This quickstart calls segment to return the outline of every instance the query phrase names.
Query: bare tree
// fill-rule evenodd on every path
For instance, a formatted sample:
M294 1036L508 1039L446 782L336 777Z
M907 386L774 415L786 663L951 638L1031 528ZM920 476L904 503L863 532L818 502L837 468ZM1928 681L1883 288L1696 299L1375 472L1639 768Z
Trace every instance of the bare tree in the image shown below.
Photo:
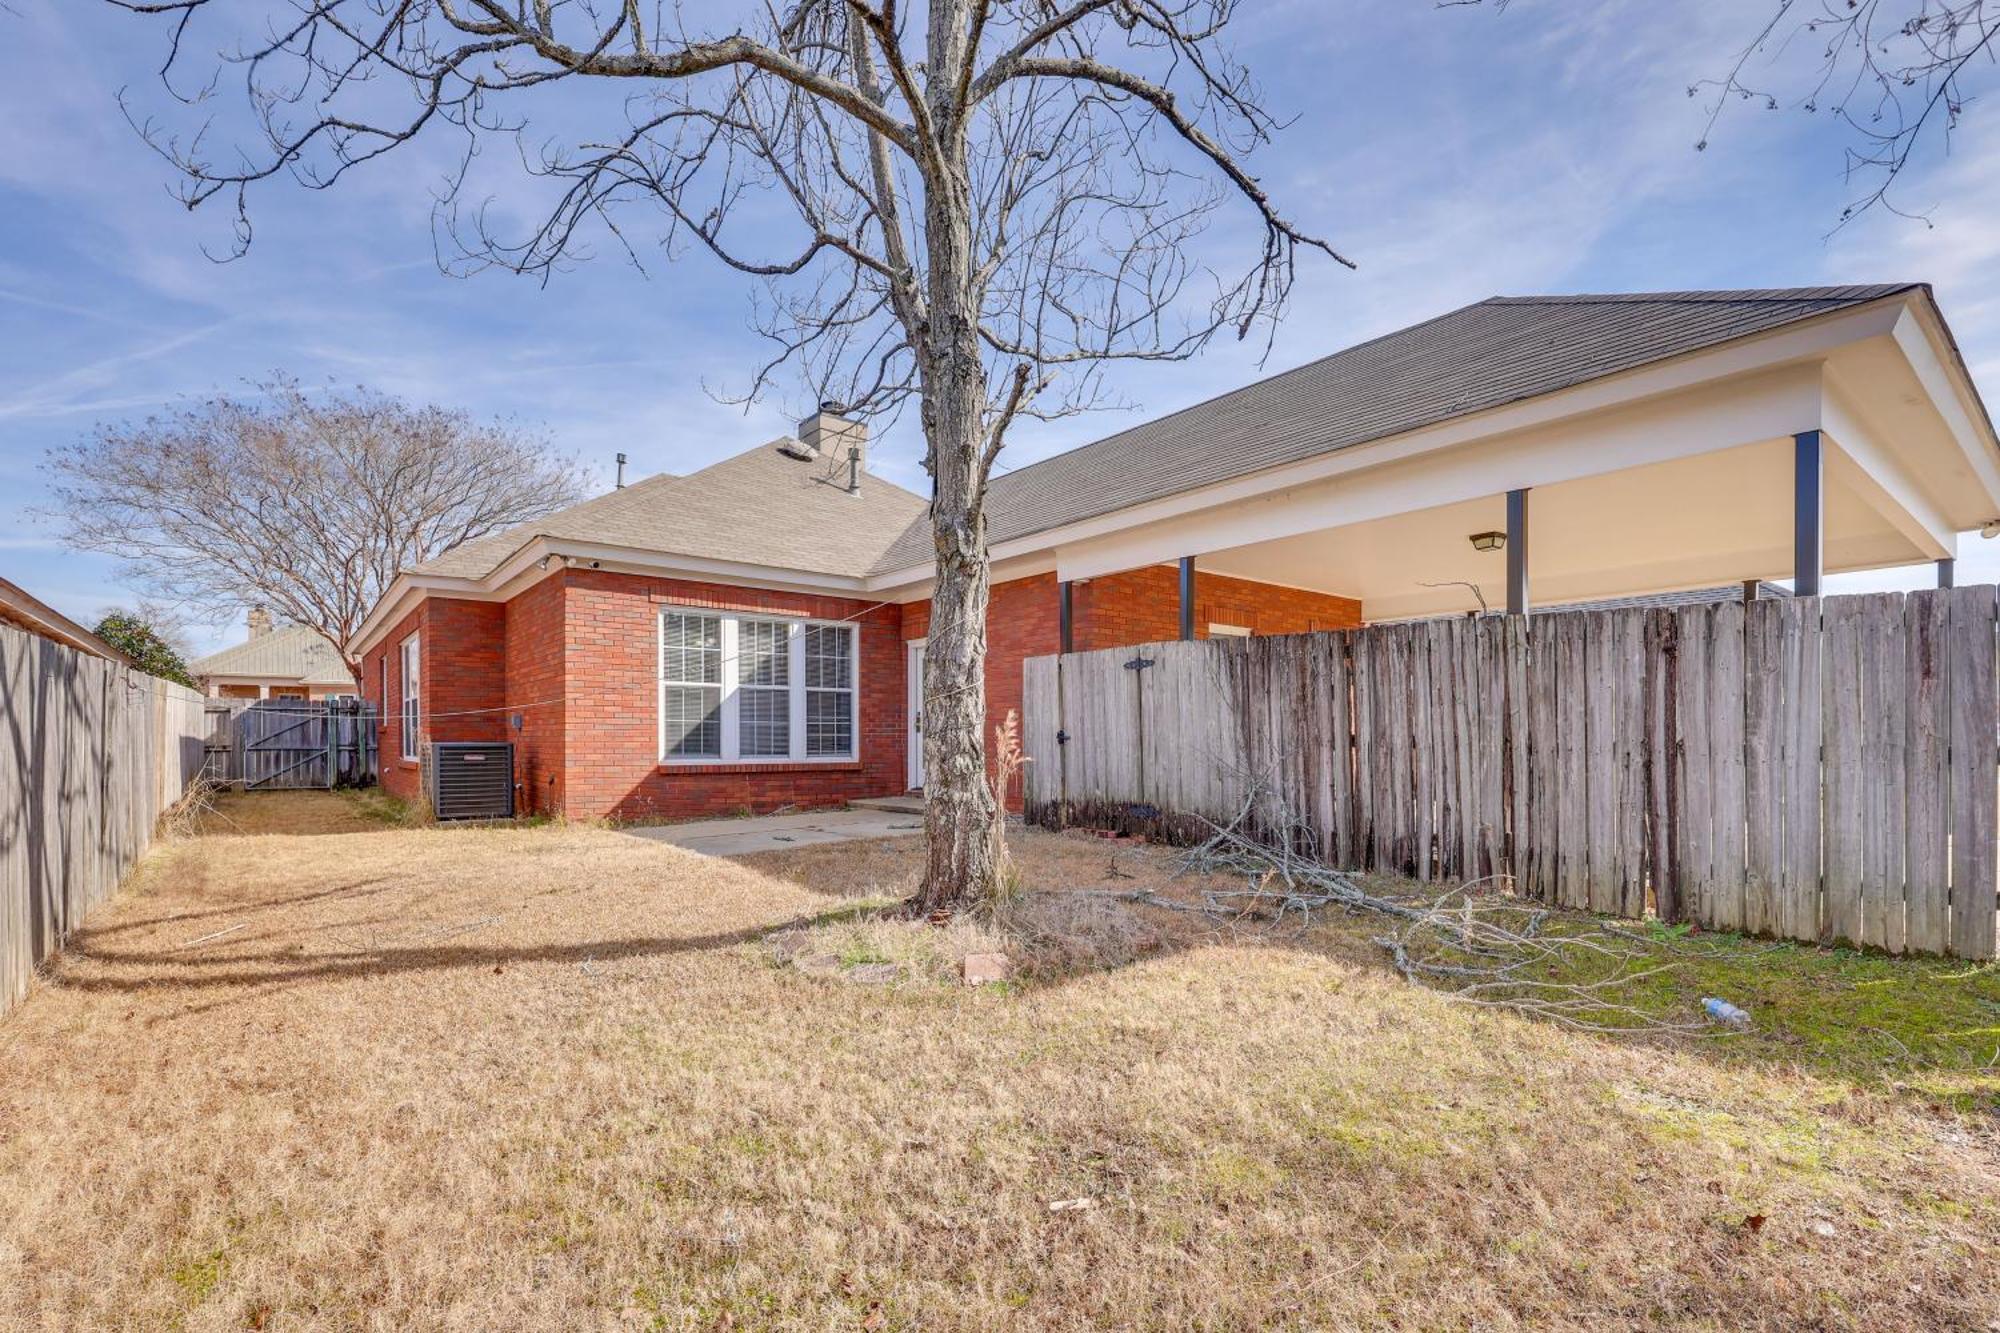
M103 426L86 439L50 451L45 466L52 479L52 516L69 545L116 556L134 582L183 606L230 607L266 603L284 619L319 630L359 670L348 650L361 621L398 569L575 502L585 486L581 467L532 437L437 407L418 407L369 391L310 393L281 378L244 397L219 396L134 425Z
M1929 141L1946 142L1971 101L1973 81L1992 71L2000 38L2000 4L1979 0L1776 0L1775 10L1722 77L1699 82L1687 89L1691 97L1707 93L1711 98L1708 123L1698 148L1705 148L1726 108L1745 101L1775 111L1790 103L1810 113L1830 114L1849 132L1852 143L1845 150L1846 174L1856 191L1840 215L1843 222L1877 205L1907 216L1890 195L1913 154ZM1795 77L1803 87L1787 87Z
M1236 0L882 0L794 0L705 26L660 0L275 0L227 7L248 44L225 59L247 93L256 142L211 156L208 127L188 138L150 120L139 127L178 170L189 207L220 199L235 210L236 244L249 244L248 190L280 175L317 189L421 136L456 136L466 156L447 184L438 217L458 262L545 276L605 238L632 260L694 249L765 283L757 312L773 350L747 386L755 394L783 371L857 416L882 416L914 401L924 432L937 566L924 679L929 867L914 908L947 911L987 897L996 882L998 809L985 775L983 667L989 583L985 504L994 462L1015 420L1074 412L1095 401L1106 361L1187 358L1220 331L1258 332L1284 309L1301 248L1339 255L1286 220L1244 161L1278 127L1223 41ZM477 146L491 134L514 135L525 167L548 183L547 214L520 236L496 231L468 188ZM622 108L566 139L529 139L525 102L565 79L629 89ZM215 71L185 69L203 19L221 23L222 0L108 0L170 21L167 85L207 101ZM1224 277L1198 263L1187 243L1230 204L1256 227L1243 267Z

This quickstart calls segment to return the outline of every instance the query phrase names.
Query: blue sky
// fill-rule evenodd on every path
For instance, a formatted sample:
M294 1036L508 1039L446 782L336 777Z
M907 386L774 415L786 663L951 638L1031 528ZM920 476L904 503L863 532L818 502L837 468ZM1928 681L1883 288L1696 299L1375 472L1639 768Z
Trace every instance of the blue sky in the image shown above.
M1272 0L1245 9L1235 44L1291 127L1254 170L1293 215L1360 262L1358 272L1310 265L1265 367L1252 347L1220 343L1191 365L1116 368L1109 390L1134 409L1019 430L1008 452L1016 465L1492 293L1789 285L1914 279L1931 280L1989 400L2000 403L2000 119L1977 103L1947 153L1927 152L1903 184L1905 206L1934 207L1933 226L1875 214L1829 236L1844 201L1839 134L1823 115L1739 109L1698 154L1706 112L1687 85L1723 70L1762 9L1736 0L1573 4L1520 0L1503 10L1332 0ZM747 281L699 257L636 271L608 256L540 284L502 274L446 278L433 262L429 194L443 157L412 152L320 195L281 185L253 199L258 241L244 260L216 266L200 248L227 245L227 216L186 213L168 196L169 170L136 139L115 104L120 87L154 108L164 29L90 0L17 0L0 14L0 572L82 620L133 597L106 559L61 550L34 518L43 452L92 428L278 371L376 388L540 426L609 476L614 452L630 454L635 475L693 469L784 430L803 404L780 395L745 412L710 395L743 388L756 351ZM875 468L920 489L913 424L906 420L875 446ZM1970 538L1962 546L1961 579L2000 579L2000 545ZM1921 574L1869 577L1866 586L1923 586ZM230 640L227 628L193 633L200 649Z

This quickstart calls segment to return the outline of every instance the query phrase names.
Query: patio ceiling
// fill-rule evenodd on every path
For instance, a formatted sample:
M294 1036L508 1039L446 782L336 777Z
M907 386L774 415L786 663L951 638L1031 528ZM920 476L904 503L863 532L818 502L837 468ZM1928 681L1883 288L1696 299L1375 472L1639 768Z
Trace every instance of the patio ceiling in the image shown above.
M1784 439L1534 488L1530 518L1530 584L1534 602L1554 603L1709 586L1747 578L1789 578L1792 559L1792 443ZM1506 528L1504 495L1494 495L1212 553L1199 558L1203 570L1359 597L1368 620L1380 620L1474 609L1479 601L1461 582L1476 585L1495 610L1506 605L1506 553L1475 551L1469 536ZM1937 559L1897 529L1830 469L1826 493L1826 560L1829 573Z

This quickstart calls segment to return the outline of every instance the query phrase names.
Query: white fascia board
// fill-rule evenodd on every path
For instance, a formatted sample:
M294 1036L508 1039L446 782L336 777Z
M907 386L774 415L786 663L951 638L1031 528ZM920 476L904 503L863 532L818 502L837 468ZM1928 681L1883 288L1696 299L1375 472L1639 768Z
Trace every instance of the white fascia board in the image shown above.
M933 565L925 565L891 575L872 576L867 582L869 595L902 604L926 600L932 595L935 573ZM1057 560L1054 551L1040 550L1026 557L994 558L989 571L989 584L995 585L1057 570Z
M1839 346L1891 332L1912 297L1904 293L1706 350L1655 363L1551 393L1178 494L994 545L990 553L997 559L1042 552L1171 518L1499 435L1542 426L1792 362L1817 363ZM871 577L871 587L895 587L927 576L920 566ZM1818 426L1814 419L1785 427L1786 434Z
M353 649L357 656L369 650L389 626L399 622L425 595L486 602L506 602L548 576L572 567L660 577L674 577L759 589L863 597L869 593L861 578L646 552L616 546L537 537L481 578L399 574L362 624Z
M783 591L801 591L859 597L867 593L866 581L861 577L636 550L610 545L544 538L517 554L497 570L489 585L500 589L537 565L543 553L563 558L571 569L585 568L662 577L672 577Z
M1949 557L1955 548L1955 532L1953 526L1898 457L1888 450L1841 394L1829 385L1822 408L1823 431L1835 447L1826 457L1828 470L1902 534L1933 559Z
M1093 577L1185 556L1203 554L1502 494L1511 489L1548 485L1780 438L1821 426L1822 366L1812 361L1692 387L1682 394L1652 397L1623 407L1460 445L1446 452L1427 450L1381 461L1373 467L1060 549L1059 572L1064 580Z
M391 627L402 619L429 593L436 592L440 595L475 596L479 586L470 580L403 574L398 574L358 628L348 650L357 658L365 656Z
M2000 441L1996 439L1988 418L1935 309L1926 301L1910 303L1902 312L1893 329L1894 339L1985 491L1995 514L2000 516Z

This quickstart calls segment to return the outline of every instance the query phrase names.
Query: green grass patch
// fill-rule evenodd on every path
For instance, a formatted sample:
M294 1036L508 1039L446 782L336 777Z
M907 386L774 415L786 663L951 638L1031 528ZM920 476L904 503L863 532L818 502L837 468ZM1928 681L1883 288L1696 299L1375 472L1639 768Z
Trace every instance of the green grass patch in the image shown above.
M1749 1012L1752 1026L1743 1032L1716 1026L1694 1038L1724 1060L1789 1063L1858 1083L1894 1084L1960 1109L2000 1112L2000 966L1924 956L1895 957L1869 950L1769 941L1650 921L1621 931L1622 957L1576 948L1558 950L1528 973L1536 983L1603 985L1604 1010L1573 1015L1617 1028L1633 1025L1614 1005L1673 1024L1700 1023L1704 997L1719 997ZM1608 923L1552 912L1540 926L1544 935L1589 934Z

